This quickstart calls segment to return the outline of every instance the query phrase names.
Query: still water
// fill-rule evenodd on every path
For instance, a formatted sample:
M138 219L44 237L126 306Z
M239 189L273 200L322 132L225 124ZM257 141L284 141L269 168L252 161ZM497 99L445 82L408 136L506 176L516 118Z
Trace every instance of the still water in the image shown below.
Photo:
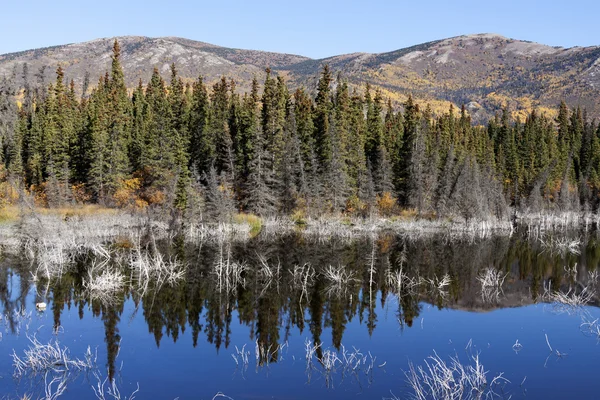
M136 399L211 399L220 392L234 399L351 399L409 398L413 393L405 377L411 365L424 366L424 360L436 354L449 363L451 356L468 365L477 354L489 380L501 373L506 380L494 389L499 398L597 398L600 388L600 337L585 326L599 318L597 269L600 258L600 242L595 238L583 238L576 251L555 251L520 235L477 240L452 240L439 236L411 240L391 234L352 240L317 240L295 235L267 239L260 236L242 243L158 243L157 250L169 257L185 260L187 267L183 281L143 293L127 287L110 301L92 301L82 285L86 259L81 260L58 280L32 282L30 262L7 254L0 269L1 330L0 353L0 398L46 398L45 389L54 372L37 371L15 376L12 353L23 359L33 339L67 348L69 357L83 359L89 345L95 361L95 368L70 372L62 399L97 398L93 389L107 377L113 377L123 400L138 388ZM578 293L585 287L593 293L586 307L567 307L552 302L548 292ZM485 294L480 280L487 268L504 278L500 286ZM215 266L224 260L243 266L236 279L215 272ZM39 302L48 303L44 311L35 309Z

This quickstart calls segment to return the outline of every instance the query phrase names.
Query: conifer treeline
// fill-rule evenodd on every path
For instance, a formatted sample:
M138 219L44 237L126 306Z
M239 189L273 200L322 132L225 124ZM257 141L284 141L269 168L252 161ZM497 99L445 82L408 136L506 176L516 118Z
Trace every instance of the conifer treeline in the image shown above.
M89 96L78 97L72 80L68 85L59 66L56 82L39 92L26 87L14 135L4 142L4 164L10 179L29 189L50 206L76 200L121 206L163 204L184 211L201 197L205 216L219 219L237 210L263 215L299 213L392 213L403 207L413 207L421 213L470 217L504 216L508 205L536 211L546 208L575 209L597 207L600 184L600 129L579 109L569 110L563 102L556 120L532 112L524 123L511 121L507 109L484 126L473 126L464 108L435 117L429 108L421 109L410 96L400 112L367 84L363 93L351 89L341 77L334 78L326 65L322 70L314 100L303 88L290 93L283 79L267 69L261 92L257 78L253 79L251 93L237 94L234 81L223 78L208 89L200 76L193 84L184 84L173 64L170 82L164 82L156 68L146 87L141 80L131 96L127 90L120 61L120 45L115 41L111 70L102 77Z

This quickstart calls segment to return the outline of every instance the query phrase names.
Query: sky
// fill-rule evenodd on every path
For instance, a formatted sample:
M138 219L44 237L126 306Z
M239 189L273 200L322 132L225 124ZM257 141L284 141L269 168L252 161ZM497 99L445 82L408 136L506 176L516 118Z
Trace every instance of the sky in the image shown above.
M0 54L54 45L81 42L103 37L134 35L155 37L166 36L177 36L229 47L291 53L317 58L355 52L381 52L390 51L434 40L474 33L496 33L511 38L564 47L600 45L600 0L545 1L531 0L428 1L382 0L361 1L315 0L244 1L220 0L203 1L151 0L104 0L96 2L81 0L31 0L26 2L4 1L0 22Z

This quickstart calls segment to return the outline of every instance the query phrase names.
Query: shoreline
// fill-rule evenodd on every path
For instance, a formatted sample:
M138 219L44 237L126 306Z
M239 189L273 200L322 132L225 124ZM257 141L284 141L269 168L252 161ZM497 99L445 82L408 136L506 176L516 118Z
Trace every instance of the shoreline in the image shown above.
M514 213L512 220L492 218L466 221L459 218L421 218L415 215L384 217L375 216L364 218L334 215L300 219L288 216L262 218L251 214L235 214L227 221L200 221L162 215L158 212L152 213L85 205L80 207L51 209L37 208L25 210L14 207L5 207L0 218L0 242L6 246L25 236L41 237L41 233L45 231L52 236L66 229L81 239L101 236L107 239L111 236L127 235L127 231L148 228L160 237L183 235L187 241L220 240L247 240L259 236L267 238L290 234L299 234L307 237L348 239L383 233L393 233L415 237L441 234L456 237L484 238L498 235L511 236L518 232L526 232L528 236L541 237L548 233L594 232L600 224L600 214L578 212Z

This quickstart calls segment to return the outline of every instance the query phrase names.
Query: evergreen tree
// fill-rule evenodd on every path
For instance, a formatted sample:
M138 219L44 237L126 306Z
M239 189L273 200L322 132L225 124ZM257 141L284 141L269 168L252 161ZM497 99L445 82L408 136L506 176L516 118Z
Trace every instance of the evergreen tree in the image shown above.
M108 74L99 84L91 99L93 111L90 117L89 138L81 138L75 147L79 150L89 147L90 153L88 160L82 159L77 162L78 167L87 172L92 191L100 202L107 202L127 177L130 171L128 152L131 129L131 104L127 92L120 60L120 47L116 39L113 48L112 64L110 78ZM87 165L89 159L89 170Z
M320 170L322 171L326 169L332 156L332 146L330 140L329 129L330 115L332 111L331 92L330 86L332 81L331 71L326 63L322 70L320 78L317 87L317 95L315 100L314 119L314 125L315 151Z
M189 121L190 125L188 129L190 133L189 148L190 160L189 164L191 170L201 176L208 171L215 156L215 143L213 139L209 134L207 127L209 110L209 100L207 91L202 79L201 75L193 84L193 90Z
M221 80L214 84L212 93L210 97L210 104L207 127L207 134L209 143L214 143L214 157L211 161L214 165L218 174L225 173L229 182L235 181L235 160L229 126L229 97L228 84L226 78L222 76Z

